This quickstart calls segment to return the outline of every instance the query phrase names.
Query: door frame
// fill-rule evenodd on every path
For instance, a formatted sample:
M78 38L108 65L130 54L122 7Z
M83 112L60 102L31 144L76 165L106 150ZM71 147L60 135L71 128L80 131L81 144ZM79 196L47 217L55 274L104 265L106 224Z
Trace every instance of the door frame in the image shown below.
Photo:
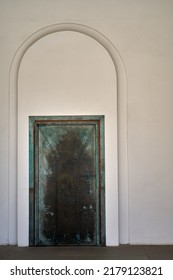
M95 156L95 184L94 191L95 201L96 207L94 207L95 211L93 212L96 219L95 223L95 244L90 244L92 245L103 246L105 245L105 164L104 129L104 116L92 115L80 116L30 116L29 119L29 209L29 234L30 246L42 246L46 244L39 243L39 234L40 230L39 199L44 200L39 198L40 194L39 185L39 173L41 172L39 169L39 148L40 144L39 139L39 129L42 127L53 127L58 126L60 132L60 128L65 126L72 127L74 132L74 127L88 126L92 127L92 131L94 131L95 138L95 142L94 144L95 148L94 152ZM66 243L62 244L53 244L58 246L61 245L90 245L89 243L82 243L78 242L73 244ZM46 178L44 178L43 183L43 188L45 183ZM53 148L51 144L51 151L54 153ZM87 143L87 140L85 140L84 147ZM42 167L44 165L40 163ZM52 244L47 244L47 245L54 245ZM80 184L78 187L80 188Z

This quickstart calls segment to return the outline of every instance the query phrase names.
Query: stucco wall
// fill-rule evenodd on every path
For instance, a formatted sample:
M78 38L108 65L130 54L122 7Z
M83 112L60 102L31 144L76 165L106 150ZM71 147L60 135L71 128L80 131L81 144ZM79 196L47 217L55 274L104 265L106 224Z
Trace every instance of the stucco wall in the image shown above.
M8 202L9 193L8 186L9 177L8 162L8 139L9 132L8 128L9 118L9 76L10 68L15 52L26 39L38 30L52 24L72 22L89 26L101 32L115 45L121 55L126 69L128 90L127 91L128 150L129 200L129 237L130 243L160 244L173 243L173 221L172 217L173 207L172 201L173 193L173 174L172 170L173 160L173 112L172 108L173 98L172 92L173 54L173 35L172 31L173 21L173 2L168 0L113 0L63 1L57 0L43 1L0 0L0 90L1 102L0 117L1 121L0 172L0 244L9 244L9 237L15 243L15 227L16 221L9 225L8 215L10 206Z

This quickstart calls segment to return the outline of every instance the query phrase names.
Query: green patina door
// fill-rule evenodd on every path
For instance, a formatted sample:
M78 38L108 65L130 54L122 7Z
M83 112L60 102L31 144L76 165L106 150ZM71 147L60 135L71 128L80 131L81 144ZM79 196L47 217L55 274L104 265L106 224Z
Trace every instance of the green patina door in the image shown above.
M59 245L92 245L96 246L105 244L105 213L104 194L105 190L104 167L104 116L77 116L71 117L65 116L63 117L30 117L29 123L30 171L30 181L29 185L30 195L30 219L29 223L30 235L30 246Z

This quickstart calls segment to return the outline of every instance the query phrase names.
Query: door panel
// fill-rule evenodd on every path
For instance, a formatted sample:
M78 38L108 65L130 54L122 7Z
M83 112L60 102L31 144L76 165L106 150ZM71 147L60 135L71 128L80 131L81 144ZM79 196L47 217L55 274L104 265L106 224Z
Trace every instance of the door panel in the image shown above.
M38 245L42 246L47 245L105 245L105 234L104 177L104 116L76 116L74 117L30 117L30 245Z

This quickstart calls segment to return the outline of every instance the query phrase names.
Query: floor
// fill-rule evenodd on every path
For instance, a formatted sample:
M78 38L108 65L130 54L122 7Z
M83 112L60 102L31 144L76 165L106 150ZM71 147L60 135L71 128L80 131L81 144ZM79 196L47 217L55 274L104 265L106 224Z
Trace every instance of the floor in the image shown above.
M121 245L117 247L28 247L6 246L0 246L0 259L3 260L49 260L173 260L173 245L163 245L159 246L147 245Z

